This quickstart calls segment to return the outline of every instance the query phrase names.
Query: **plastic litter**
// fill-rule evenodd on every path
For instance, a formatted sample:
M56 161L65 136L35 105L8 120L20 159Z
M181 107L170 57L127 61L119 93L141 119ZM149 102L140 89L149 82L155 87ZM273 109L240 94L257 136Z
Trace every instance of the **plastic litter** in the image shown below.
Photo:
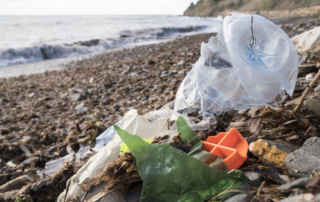
M312 56L320 50L320 27L317 27L309 31L307 31L301 34L291 38L292 41L295 46L297 51L301 57L300 57L302 61L304 60L306 56L310 55Z
M165 201L169 202L178 201L184 201L188 202L199 201L204 201L210 199L217 194L224 190L240 183L247 183L249 180L241 171L235 170L228 172L221 171L212 169L211 167L187 154L182 151L175 148L166 143L158 144L149 144L142 140L139 136L131 134L124 130L121 130L118 126L114 126L117 132L123 141L127 144L133 155L136 158L139 174L143 182L143 186L142 195L140 200L141 202L152 201Z
M292 42L283 30L273 23L265 18L257 15L241 14L234 13L225 18L222 27L219 31L217 36L210 38L209 43L202 43L201 50L201 56L192 69L185 78L180 86L176 96L174 110L177 111L192 107L202 109L199 113L204 119L198 124L191 125L192 129L196 130L207 129L210 124L216 123L213 113L220 114L231 109L240 110L269 105L275 107L285 99L285 92L292 96L296 82L299 62L297 52Z
M47 176L51 176L57 172L57 171L61 170L64 166L65 161L69 161L70 159L70 155L67 155L59 159L46 163L45 169L44 169L40 171L39 170L35 173L41 177L39 178L44 179L46 175ZM74 157L76 157L75 162L79 161L91 153L89 145L85 147L81 147Z
M202 143L200 139L197 135L191 128L188 124L183 117L179 116L176 122L178 131L181 135L181 139L182 139L184 143L193 145L189 153L187 154L191 155L201 151L202 147Z
M104 146L106 144L111 141L115 134L114 126L113 128L112 126L110 127L99 136L94 140L96 140L96 144L94 148L92 149L96 152L100 151ZM119 125L121 121L120 121L113 125Z
M124 154L122 153L130 152L130 150L127 145L123 142L122 141L121 146L120 155ZM152 143L152 139L144 139L144 141L150 144Z
M210 167L218 170L229 171L228 167L221 157L212 153L207 152L202 150L202 142L195 132L193 131L186 121L181 115L177 120L176 122L178 131L181 135L181 139L182 139L184 143L193 145L192 146L192 147L188 154L210 166Z
M148 113L143 116L139 116L136 110L133 109L126 113L126 114L120 122L119 127L131 133L139 135L143 139L152 139L157 136L169 135L171 140L178 132L175 122L168 131L167 124L167 120L176 120L180 115L180 114L169 109L169 107L165 107L160 110ZM99 152L89 159L89 161L82 167L78 171L67 183L70 183L68 192L66 197L66 190L59 195L58 202L63 202L65 198L68 199L77 196L83 197L85 193L80 187L81 184L93 176L98 173L107 166L110 161L118 159L120 151L120 146L123 141L121 139L118 135L114 135L111 141L106 144ZM109 128L105 133L111 136L113 135L113 129ZM104 186L95 188L98 190L100 189L104 190ZM186 118L187 122L189 120ZM86 200L90 198L85 198Z
M212 136L208 137L206 141L203 141L203 150L204 150L218 156L222 157L224 161L227 165L230 170L234 169L238 169L246 160L247 158L247 154L249 147L248 143L236 129L232 128L229 132L222 132L220 133L216 136Z

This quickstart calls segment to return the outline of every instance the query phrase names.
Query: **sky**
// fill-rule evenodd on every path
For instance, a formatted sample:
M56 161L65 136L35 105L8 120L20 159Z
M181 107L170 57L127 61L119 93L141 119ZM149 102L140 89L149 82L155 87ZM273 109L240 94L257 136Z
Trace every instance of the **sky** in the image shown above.
M157 15L162 14L182 15L185 10L187 9L191 2L196 2L196 0L0 0L0 15L118 15L127 15L134 14L136 15L153 14Z

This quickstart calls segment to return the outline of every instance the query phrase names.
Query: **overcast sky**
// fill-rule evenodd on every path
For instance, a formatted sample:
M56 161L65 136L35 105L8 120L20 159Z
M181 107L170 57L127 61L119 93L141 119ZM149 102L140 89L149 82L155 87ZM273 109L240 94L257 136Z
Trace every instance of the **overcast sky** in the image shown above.
M0 15L93 15L136 14L167 14L182 15L185 9L189 6L191 2L196 2L196 0L0 0Z

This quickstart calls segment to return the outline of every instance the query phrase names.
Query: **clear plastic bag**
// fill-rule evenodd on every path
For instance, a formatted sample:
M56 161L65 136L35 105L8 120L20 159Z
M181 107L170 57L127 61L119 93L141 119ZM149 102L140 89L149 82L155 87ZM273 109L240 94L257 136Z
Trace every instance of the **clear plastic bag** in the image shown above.
M305 32L299 35L292 37L291 39L293 42L300 57L301 58L299 58L301 62L305 60L305 59L308 55L311 56L316 55L319 53L320 49L320 27L317 27L313 29Z
M190 126L195 130L205 129L216 122L213 114L220 114L231 109L240 110L247 109L258 106L264 106L268 105L274 107L285 99L285 92L292 95L296 82L299 62L297 52L292 42L285 32L279 27L262 16L232 13L234 14L225 18L222 27L216 37L211 37L208 43L202 43L201 50L201 56L180 86L176 96L174 111L176 111L191 107L201 108L200 114L204 117L202 122Z

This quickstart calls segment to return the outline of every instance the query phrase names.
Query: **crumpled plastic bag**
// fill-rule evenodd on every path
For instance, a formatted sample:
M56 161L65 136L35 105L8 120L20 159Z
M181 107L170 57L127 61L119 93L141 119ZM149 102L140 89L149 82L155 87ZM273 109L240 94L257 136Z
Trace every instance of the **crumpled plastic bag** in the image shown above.
M180 201L189 202L199 201L199 202L208 200L222 191L240 183L245 183L250 181L241 171L237 170L226 172L213 169L201 161L173 147L166 143L158 144L148 144L137 135L133 135L124 130L121 130L118 126L114 126L118 134L127 145L136 159L139 172L139 174L143 182L143 188L140 200L142 202L176 202Z
M174 110L178 111L189 107L200 108L199 114L203 116L204 120L197 124L191 125L192 129L197 130L203 130L208 128L210 124L217 123L213 114L220 114L231 109L240 110L247 109L259 106L270 106L274 107L285 99L287 93L292 96L296 82L299 63L297 52L292 42L285 32L279 27L262 16L254 15L233 13L231 16L227 16L224 20L223 25L216 37L211 37L208 43L202 43L201 48L201 56L181 84L177 93L175 103Z
M310 55L317 53L320 49L320 27L317 27L309 31L307 31L299 35L292 37L291 39L297 50L300 56L304 56L305 57L309 55L307 54L312 54Z

